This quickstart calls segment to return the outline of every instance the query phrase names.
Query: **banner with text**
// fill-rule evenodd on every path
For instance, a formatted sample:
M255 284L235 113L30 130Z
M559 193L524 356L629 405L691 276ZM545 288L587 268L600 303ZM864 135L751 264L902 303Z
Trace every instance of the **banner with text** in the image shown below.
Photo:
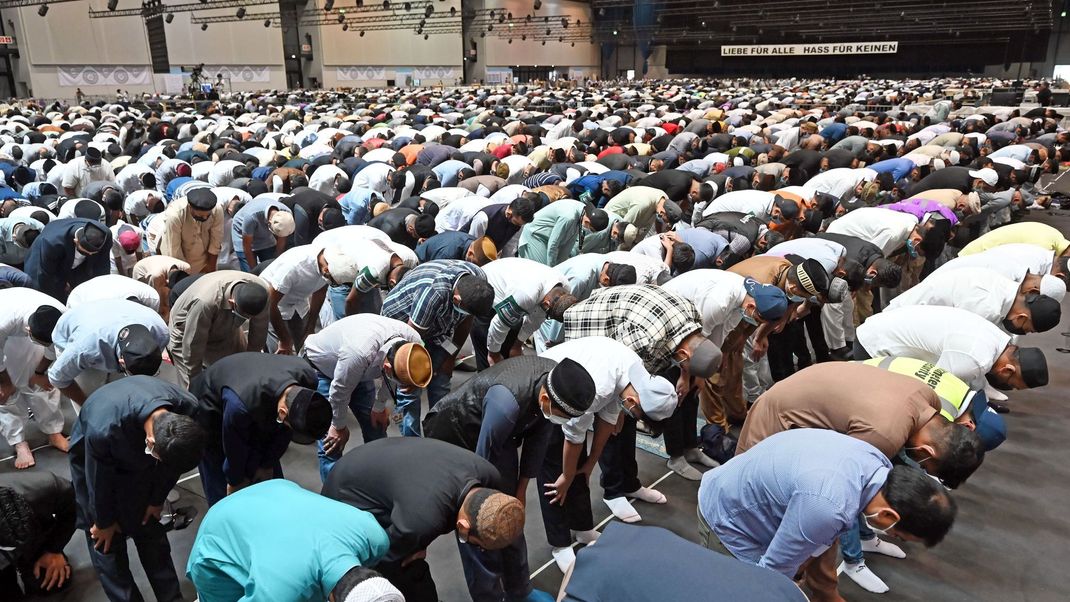
M853 42L814 44L749 45L729 45L721 46L721 57L732 57L769 56L771 57L788 56L844 55L849 54L893 54L898 52L898 41L887 42Z

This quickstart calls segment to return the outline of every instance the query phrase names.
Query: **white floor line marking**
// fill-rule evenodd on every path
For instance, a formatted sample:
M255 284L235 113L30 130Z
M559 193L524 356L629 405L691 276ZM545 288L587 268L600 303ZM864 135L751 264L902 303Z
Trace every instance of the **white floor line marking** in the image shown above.
M529 577L529 579L533 579L545 570L557 562L551 557L551 559L532 573ZM612 513L610 515L595 526L595 531L599 531L608 523L615 518ZM675 472L671 471L671 470L647 487L654 488ZM574 542L571 547L575 548L580 542Z
M176 482L176 485L199 477L199 472L194 472L194 473L180 479Z
M32 452L35 452L45 448L52 447L51 445L46 443L40 446L31 449ZM14 459L17 455L13 455L0 459L0 463L10 460Z

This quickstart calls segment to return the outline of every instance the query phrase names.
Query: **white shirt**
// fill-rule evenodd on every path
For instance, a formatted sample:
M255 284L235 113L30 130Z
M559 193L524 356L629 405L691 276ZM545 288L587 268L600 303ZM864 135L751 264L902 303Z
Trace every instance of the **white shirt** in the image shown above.
M419 261L413 250L407 247L388 240L368 239L359 239L351 238L339 242L336 246L347 256L354 259L358 265L358 271L353 285L360 293L367 293L376 288L386 286L391 268L391 260L394 255L398 256L406 267L411 269L417 265ZM317 244L318 238L312 244Z
M644 239L635 245L629 252L635 253L654 260L664 263L664 248L662 244L662 239L657 235L653 235Z
M560 362L567 358L576 361L584 367L593 379L595 386L595 396L590 407L582 416L574 417L561 427L567 440L573 443L583 443L588 430L593 426L595 416L609 424L616 424L620 411L620 395L630 383L628 375L631 366L643 363L638 355L623 344L611 338L599 336L592 336L558 344L544 351L541 356Z
M8 339L12 337L27 337L28 319L41 305L53 306L61 311L65 311L64 306L57 300L48 295L30 288L18 287L0 290L0 371L6 370L5 355L4 349ZM46 358L55 359L50 347L46 352Z
M478 238L484 236L489 220L488 214L481 210L477 210L470 220L468 232L471 235ZM478 195L482 197L487 195Z
M153 197L159 200L163 204L163 195L159 191L144 189L135 191L128 193L124 201L124 211L135 220L143 219L150 214L148 203L148 198Z
M745 277L734 273L715 269L697 269L682 274L665 283L662 288L693 302L701 317L703 334L719 346L723 343L725 338L738 324L743 318L740 309L746 296L744 285Z
M137 163L130 163L121 169L115 178L116 184L126 195L143 188L139 177L147 173L155 173L155 170L145 165Z
M420 198L429 200L438 206L441 210L446 208L454 201L471 196L471 192L464 188L458 187L446 187L429 190L419 194Z
M68 298L67 307L72 309L87 302L122 299L136 298L138 303L158 312L160 304L159 293L151 286L128 277L116 274L108 274L95 277L75 287L70 293Z
M526 192L530 191L530 189L520 184L511 184L502 187L488 198L493 203L509 203L518 198Z
M554 286L564 283L565 278L553 268L525 258L503 258L491 262L482 267L488 282L495 290L494 306L495 314L488 329L487 346L490 352L499 352L510 330L520 328L519 341L526 341L546 318L545 312L541 306L542 300Z
M766 254L774 256L784 257L789 254L797 255L805 259L813 259L819 262L830 276L839 265L840 260L846 256L846 247L834 241L812 237L795 239L783 242L770 249Z
M279 303L279 311L284 319L291 319L294 315L307 316L309 312L311 295L326 286L327 282L319 271L318 258L321 248L313 243L291 248L278 257L261 273L261 277L283 296Z
M85 187L92 181L108 181L113 182L115 178L113 169L107 160L102 159L98 165L92 166L87 163L84 156L78 156L65 165L61 182L61 192L66 188L74 189L75 195L80 196L84 194Z
M207 182L212 186L228 186L234 179L234 170L245 164L238 161L230 160L224 160L211 164L207 176Z
M333 197L338 194L337 184L343 182L348 182L348 176L344 171L333 165L323 165L315 169L313 174L309 179L308 187ZM336 183L336 176L338 180Z
M348 242L355 240L371 240L390 241L389 236L379 229L363 225L347 225L325 231L317 235L312 244L322 248L333 245L338 246L343 246Z
M393 172L394 168L385 163L370 163L359 172L352 180L352 187L361 188L366 188L374 190L381 196L386 194L390 188L387 182L387 174Z
M812 191L811 198L814 192L821 192L830 194L838 198L853 190L859 182L864 181L868 182L876 179L877 173L871 169L865 168L854 169L850 168L834 168L818 174L807 181L804 187Z
M982 267L996 272L1017 282L1022 282L1027 272L1036 275L1050 274L1053 265L1055 253L1049 249L1026 243L1012 243L1003 245L975 254L957 257L949 261L933 272L929 278L946 271L970 267Z
M703 211L701 216L706 217L717 213L734 212L753 215L768 219L775 196L772 192L756 190L740 190L726 193L710 201Z
M637 279L636 285L650 284L657 284L663 277L667 278L670 272L668 267L663 260L653 258L629 251L613 251L605 254L606 259L614 263L629 265L636 269Z
M910 214L893 211L877 207L863 207L850 212L834 220L827 228L828 233L851 235L873 243L882 249L883 254L887 257L905 244L907 239L918 224L917 218Z
M437 233L462 230L479 210L496 203L484 197L472 195L452 202L445 208L441 208L435 219Z
M935 306L912 306L886 310L872 316L856 329L856 340L872 357L885 356L904 356L931 362L955 375L975 388L983 388L986 383L985 375L1010 342L1010 336L983 318L964 309Z
M338 426L344 425L347 408L354 389L362 382L373 381L382 377L384 360L390 347L399 339L415 343L421 343L421 336L405 322L374 314L359 314L346 317L332 323L317 333L309 336L305 341L304 352L310 362L331 379L328 397L333 413L332 423ZM386 406L377 399L374 407L381 409Z
M998 326L1007 315L1019 291L1019 283L992 270L980 267L965 267L958 269L935 272L910 289L898 296L889 303L889 308L926 305L931 305L960 308L971 312Z

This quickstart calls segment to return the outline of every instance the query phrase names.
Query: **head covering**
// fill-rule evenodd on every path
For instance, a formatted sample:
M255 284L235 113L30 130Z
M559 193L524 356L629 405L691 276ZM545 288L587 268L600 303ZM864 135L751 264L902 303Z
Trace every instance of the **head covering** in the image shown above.
M636 284L637 280L637 274L634 266L626 264L608 262L606 269L609 282L609 286Z
M590 220L592 229L595 232L599 232L605 229L609 224L609 218L607 212L602 209L596 209L588 205L585 209L585 213Z
M497 247L493 240L485 235L476 239L473 243L477 258L480 260L492 261L498 258L498 254Z
M638 228L632 224L628 223L624 228L621 244L625 249L629 249L634 245L639 233Z
M27 321L30 337L36 341L47 344L52 344L52 334L56 324L62 314L61 310L54 306L48 305L42 305L35 310L29 317Z
M968 200L967 205L970 210L972 214L976 214L980 212L981 204L979 194L975 192L970 192L967 196Z
M346 596L341 602L405 602L405 598L400 591L386 579L380 576L367 579L356 585Z
M1026 305L1029 310L1033 326L1036 332L1044 332L1050 330L1059 324L1061 316L1061 308L1060 303L1051 297L1044 295L1036 294L1026 295ZM1065 286L1063 289L1065 295Z
M1022 377L1027 387L1032 388L1044 386L1048 383L1048 369L1046 359L1042 349L1029 347L1031 348L1019 348L1018 352L1018 356Z
M287 237L294 233L295 228L295 224L293 216L290 212L278 210L273 213L269 220L269 229L276 237Z
M131 324L120 330L118 337L118 351L125 364L126 371L130 374L155 375L159 369L162 362L162 351L154 335L146 326L139 324Z
M75 235L75 239L80 247L89 253L94 254L103 250L108 241L108 234L102 227L89 223L76 231Z
M134 229L127 229L119 233L118 238L118 242L125 252L132 253L137 250L141 243L141 236Z
M344 253L341 247L335 246L324 248L323 253L331 278L335 283L340 285L349 284L355 281L359 270L359 266L355 259Z
M979 419L975 417L975 423L976 427L975 432L979 436L986 451L990 451L996 448L1006 440L1007 434L1007 429L1005 421L1002 416L990 409L984 412Z
M839 303L844 300L848 293L848 284L846 280L835 276L830 282L827 297L829 303Z
M583 366L570 358L565 358L550 371L546 380L546 388L553 405L574 418L583 415L590 406L595 396L595 387L593 379Z
M311 389L301 387L295 396L289 399L287 419L293 432L292 439L297 443L306 445L318 440L325 436L330 426L332 418L332 409L326 398L321 394Z
M663 205L667 218L669 224L676 224L681 218L683 213L681 207L674 201L666 199Z
M188 191L186 197L188 204L192 207L196 209L205 211L213 209L217 206L217 198L214 192L210 188L200 187Z
M102 158L102 151L98 148L90 146L86 148L85 154L86 162L95 165L100 163Z
M757 316L766 321L775 321L783 317L788 307L788 303L785 293L778 287L760 283L751 278L745 278L744 285L747 294L755 300Z
M993 168L985 168L978 170L971 170L968 172L970 177L980 179L990 186L995 186L998 181L998 174Z
M628 369L629 384L637 391L639 398L639 404L644 414L652 420L658 421L668 419L674 412L678 403L678 398L675 386L663 377L650 375L641 362L637 362Z
M426 348L419 344L408 342L398 348L394 355L393 368L395 377L404 385L425 388L429 383L432 376L432 364L430 356Z
M828 281L828 277L822 265L816 259L807 259L794 267L795 274L802 288L811 296L817 296L827 291Z
M708 378L713 376L719 370L722 360L722 354L720 347L707 338L704 338L695 349L692 353L689 365L689 371L692 376L703 378Z
M952 150L948 154L948 160L951 165L958 165L960 161L960 152Z

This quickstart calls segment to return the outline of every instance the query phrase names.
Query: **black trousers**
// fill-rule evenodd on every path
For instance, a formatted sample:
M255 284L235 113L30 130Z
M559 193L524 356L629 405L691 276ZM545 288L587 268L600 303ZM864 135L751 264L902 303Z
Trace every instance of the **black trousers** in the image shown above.
M426 560L417 560L403 567L400 561L390 562L382 562L373 568L402 592L406 602L438 602L437 589Z
M861 361L868 360L872 357L867 350L863 348L861 344L856 341L854 344L852 351L854 360Z
M489 363L487 357L489 352L487 343L489 327L492 320L487 319L475 318L473 324L470 334L477 367L477 370L481 371L489 367ZM501 352L504 357L509 357L508 354L510 350L515 343L519 334L519 329L514 329L509 332L502 345Z
M564 505L550 504L550 498L541 494L546 491L544 485L554 483L562 473L564 436L560 427L555 427L551 435L544 461L536 479L544 526L548 542L553 547L565 547L571 544L570 530L584 531L594 529L590 489L586 478L578 475L569 487ZM588 458L586 441L579 460L581 466Z
M811 308L810 313L804 318L803 322L810 344L814 352L814 357L817 362L825 362L831 360L830 351L824 334L821 316L821 307ZM806 349L806 341L803 338L802 343L803 349ZM803 367L800 360L799 369ZM810 351L806 350L808 358Z
M799 322L789 322L780 333L771 333L768 337L768 347L767 356L770 369L770 374L774 382L782 380L794 373L795 369L793 351L794 346L792 329L799 326Z

